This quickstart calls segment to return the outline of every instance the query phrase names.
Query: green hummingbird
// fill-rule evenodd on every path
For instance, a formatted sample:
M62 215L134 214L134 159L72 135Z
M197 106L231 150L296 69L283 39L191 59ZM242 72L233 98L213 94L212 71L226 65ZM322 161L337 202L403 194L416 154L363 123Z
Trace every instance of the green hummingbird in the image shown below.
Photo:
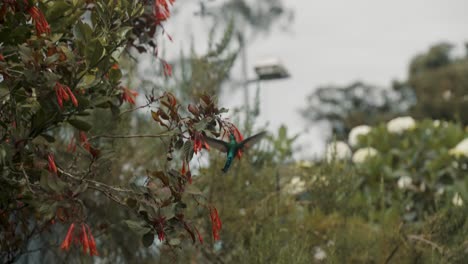
M234 158L239 150L244 150L249 148L259 141L264 135L265 137L266 132L261 132L257 134L247 138L241 142L237 142L235 137L233 133L230 134L230 138L228 142L208 137L206 137L206 142L211 146L223 152L227 153L227 157L226 162L222 170L225 174L227 172L231 165Z

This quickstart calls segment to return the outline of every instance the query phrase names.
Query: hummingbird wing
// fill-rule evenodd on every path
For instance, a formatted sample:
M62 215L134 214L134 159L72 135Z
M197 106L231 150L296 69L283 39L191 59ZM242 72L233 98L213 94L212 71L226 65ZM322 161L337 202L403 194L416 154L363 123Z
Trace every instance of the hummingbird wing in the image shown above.
M239 148L242 149L247 149L251 147L256 143L260 141L266 134L266 133L267 132L263 131L246 139L239 143Z
M227 152L228 150L228 144L225 142L221 140L216 139L208 137L205 137L206 142L212 147L217 149L221 151L222 152Z

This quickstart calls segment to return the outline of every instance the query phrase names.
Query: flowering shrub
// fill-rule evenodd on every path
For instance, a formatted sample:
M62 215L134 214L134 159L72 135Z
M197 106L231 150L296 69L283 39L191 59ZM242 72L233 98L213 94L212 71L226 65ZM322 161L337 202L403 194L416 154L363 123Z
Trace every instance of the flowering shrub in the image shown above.
M220 239L221 219L215 206L193 185L189 163L196 153L208 148L204 140L205 135L219 136L223 133L236 132L238 137L242 136L234 125L222 118L223 109L218 107L212 97L203 95L197 103L190 105L189 113L171 92L158 91L147 95L145 105L121 111L122 107L137 105L138 92L122 85L124 71L119 68L120 55L132 52L145 52L150 48L161 62L166 78L172 75L172 66L157 56L158 45L155 38L158 34L168 36L162 25L170 16L170 7L175 0L137 1L46 1L8 0L0 3L0 100L0 163L1 167L0 190L0 260L7 263L18 260L34 239L68 227L68 231L60 235L60 249L70 251L74 244L81 245L84 254L99 255L99 244L105 244L106 237L93 235L106 232L109 223L96 223L91 220L101 199L112 201L131 216L122 212L126 225L140 235L144 246L152 245L155 237L168 247L178 247L183 239L202 242L203 229L197 228L186 212L187 204L191 199L199 210L205 209L205 217L213 222L212 234L214 240ZM146 171L147 180L140 186L128 186L112 173L108 155L116 150L104 140L108 139L151 138L163 141L166 164ZM123 118L129 113L144 107L154 109L151 113L157 133L148 135L116 135L114 127L106 127L101 135L92 122L95 117L102 124L108 121L98 117L107 110L114 120ZM122 219L108 219L113 225Z
M450 203L456 192L458 192L461 200L455 198L453 204L459 205L468 193L466 188L468 180L465 176L468 171L468 159L463 155L467 134L460 125L446 122L434 124L433 120L427 120L416 123L411 117L404 117L394 119L386 124L374 127L366 135L360 136L356 147L361 147L353 154L353 162L360 164L358 171L362 178L362 188L372 196L381 194L382 183L384 185L387 205L391 205L401 200L403 204L401 209L408 220L415 220L435 212L436 204L441 202ZM375 158L368 159L371 156Z

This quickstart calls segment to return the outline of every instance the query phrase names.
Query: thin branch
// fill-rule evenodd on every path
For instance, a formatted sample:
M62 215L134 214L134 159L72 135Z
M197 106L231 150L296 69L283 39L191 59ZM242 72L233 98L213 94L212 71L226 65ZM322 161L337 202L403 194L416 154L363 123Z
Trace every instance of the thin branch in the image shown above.
M129 113L140 109L145 108L151 105L152 102L148 102L147 104L140 106L139 106L135 108L129 109L120 113L119 116L121 116L127 113Z
M27 188L28 188L30 192L34 194L35 192L31 187L31 182L30 184L29 178L24 168L23 163L21 163L20 167L22 171L26 182Z
M99 138L112 138L117 139L140 138L160 138L169 137L175 135L172 133L164 133L160 134L155 134L157 135L152 134L134 135L100 135L94 136L89 138L89 140L93 140Z
M84 179L80 177L76 176L73 175L67 172L66 172L60 168L58 168L58 171L67 176L77 181L91 183L89 184L93 184L93 188L94 187L98 188L102 186L103 187L113 191L127 193L131 193L136 194L133 190L116 187L111 186L101 182L89 179ZM99 189L97 190L101 190L103 189ZM91 187L92 187L92 186L88 186Z
M408 238L412 240L416 240L422 242L423 242L430 245L435 248L441 253L443 252L443 248L435 243L431 241L426 239L421 235L408 235Z

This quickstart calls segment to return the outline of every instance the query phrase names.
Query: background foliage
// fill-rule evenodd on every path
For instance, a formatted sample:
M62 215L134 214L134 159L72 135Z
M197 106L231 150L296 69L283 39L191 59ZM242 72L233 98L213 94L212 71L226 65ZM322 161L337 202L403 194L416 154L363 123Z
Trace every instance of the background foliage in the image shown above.
M264 140L235 163L228 174L220 174L226 156L215 151L194 147L202 134L215 137L232 124L222 117L227 110L216 105L216 98L203 95L220 93L244 44L236 36L241 16L253 30L267 31L275 20L275 14L284 12L281 2L265 0L252 6L243 1L228 1L220 10L209 10L228 22L226 14L234 14L225 27L216 28L221 36L209 37L210 47L205 53L184 52L174 68L159 56L154 57L161 65L157 82L144 79L138 87L141 96L136 96L132 87L136 74L135 54L147 52L154 56L160 42L170 39L162 24L169 16L160 13L162 1L28 1L4 1L0 7L0 70L1 128L0 163L3 169L0 184L0 259L4 262L33 263L37 262L196 263L464 263L468 253L468 182L467 178L468 154L453 155L451 150L468 135L464 113L467 93L466 74L466 56L450 57L450 44L436 45L410 62L408 80L393 83L389 90L358 82L342 87L322 87L313 92L303 115L310 120L331 121L335 139L346 139L353 127L363 124L371 125L370 133L361 136L351 150L355 154L362 148L373 147L377 154L357 163L350 160L294 161L296 135L291 135L285 126L268 133ZM88 224L96 241L99 257L83 255L79 240L67 251L59 249L71 223ZM400 115L411 115L418 119L414 128L398 133L389 130L386 121ZM59 103L56 82L69 87L78 103L62 98L63 108ZM216 207L222 222L219 241L213 238L212 210ZM51 32L35 12L30 12L33 6L42 12ZM50 168L49 154L53 154L57 172Z

